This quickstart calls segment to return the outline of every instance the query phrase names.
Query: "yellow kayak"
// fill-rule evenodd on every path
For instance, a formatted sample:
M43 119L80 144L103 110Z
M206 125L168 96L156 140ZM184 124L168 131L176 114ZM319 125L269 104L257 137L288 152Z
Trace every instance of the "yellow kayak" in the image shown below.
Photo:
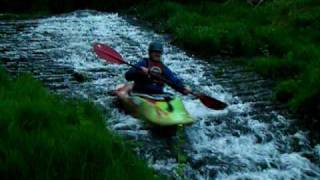
M187 111L181 99L178 97L171 94L164 94L150 95L146 94L134 93L130 92L132 85L127 84L125 85L119 85L116 89L115 93L119 98L123 108L129 113L133 116L140 119L159 126L169 126L190 124L194 122Z

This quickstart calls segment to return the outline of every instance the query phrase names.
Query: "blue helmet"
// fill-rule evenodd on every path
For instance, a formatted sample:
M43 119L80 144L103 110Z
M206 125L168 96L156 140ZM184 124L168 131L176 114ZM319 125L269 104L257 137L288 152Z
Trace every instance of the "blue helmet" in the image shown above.
M163 44L159 41L154 41L150 43L148 51L151 52L156 52L163 53Z

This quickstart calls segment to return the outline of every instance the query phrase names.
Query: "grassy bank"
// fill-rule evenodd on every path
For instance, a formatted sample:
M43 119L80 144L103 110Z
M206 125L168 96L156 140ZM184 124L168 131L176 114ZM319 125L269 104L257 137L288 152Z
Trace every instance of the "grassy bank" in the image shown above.
M15 80L10 80L2 69L0 72L0 176L5 179L149 179L160 179L152 173L141 160L137 159L126 144L118 137L111 134L106 128L102 114L92 103L75 100L69 100L49 93L40 83L29 76L22 76Z
M171 33L174 37L174 42L180 46L201 55L208 56L219 54L226 54L235 57L241 57L248 66L265 76L276 79L279 83L276 87L276 97L280 100L288 103L291 109L295 111L302 111L310 113L319 113L320 79L320 1L314 0L295 0L293 1L281 0L274 1L268 0L258 6L252 6L245 1L235 0L197 1L191 0L181 5L178 1L152 1L148 3L141 4L131 9L131 13L138 15L145 20L153 22L156 28L161 32Z

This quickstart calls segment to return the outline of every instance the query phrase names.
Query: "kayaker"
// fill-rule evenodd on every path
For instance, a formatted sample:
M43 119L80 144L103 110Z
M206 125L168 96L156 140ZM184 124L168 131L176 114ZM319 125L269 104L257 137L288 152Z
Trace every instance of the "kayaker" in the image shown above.
M134 68L132 68L124 74L127 81L135 81L132 90L133 92L151 94L160 94L164 93L164 83L155 79L154 76L150 76L150 74L157 75L163 77L171 82L177 86L177 90L187 95L191 90L191 88L187 86L184 86L183 81L177 77L177 75L170 70L167 66L163 64L161 58L163 51L163 47L162 43L158 41L155 41L150 43L148 50L149 54L149 58L144 58L135 65L141 67L142 70L138 70Z

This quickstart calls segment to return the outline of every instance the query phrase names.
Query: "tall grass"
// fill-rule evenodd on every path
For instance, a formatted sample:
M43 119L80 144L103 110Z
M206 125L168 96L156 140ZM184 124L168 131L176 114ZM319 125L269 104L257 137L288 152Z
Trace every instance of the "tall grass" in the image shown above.
M91 103L78 100L64 99L56 95L49 93L40 83L29 76L22 76L13 81L9 79L4 71L0 69L0 176L4 179L118 179L159 179L143 162L133 155L130 148L118 137L112 134L106 129L102 113Z
M174 35L174 42L182 47L201 55L208 56L219 54L225 54L237 57L241 57L248 60L247 65L263 75L269 77L277 79L279 83L276 88L277 96L281 99L287 101L292 110L296 111L305 109L307 107L315 110L320 103L316 100L320 93L319 85L316 83L319 79L320 57L320 1L314 0L301 0L289 1L287 0L267 1L259 6L255 6L249 5L246 1L236 0L222 0L200 1L190 0L182 5L181 1L160 1L154 0L131 9L131 13L137 14L142 18L155 23L156 28L170 33ZM287 98L281 98L285 93Z

